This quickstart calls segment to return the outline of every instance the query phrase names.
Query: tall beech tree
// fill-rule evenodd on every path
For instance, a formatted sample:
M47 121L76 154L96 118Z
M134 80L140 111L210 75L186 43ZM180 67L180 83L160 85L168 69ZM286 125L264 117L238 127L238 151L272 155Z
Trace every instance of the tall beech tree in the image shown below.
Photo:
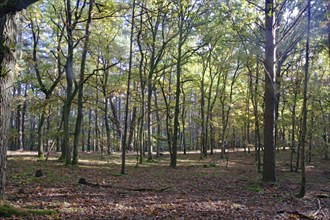
M83 94L85 75L86 64L87 54L89 46L90 32L90 26L92 19L92 13L94 1L93 0L89 0L88 5L89 5L88 10L88 12L85 30L84 43L81 62L79 78L78 99L78 109L75 127L74 138L73 153L72 164L78 164L78 151L79 145L78 147L81 131L81 127L83 116Z
M264 62L265 68L265 87L264 100L265 104L264 121L264 138L263 173L262 178L264 182L272 181L276 181L275 172L275 135L274 131L275 127L275 27L274 25L275 19L274 15L275 11L274 0L266 0L265 9L265 39L266 43L265 50L265 58Z
M306 183L305 162L305 147L306 143L307 125L307 96L308 88L309 70L309 66L310 34L311 12L311 0L307 0L307 27L306 52L305 59L304 74L304 78L303 99L303 105L302 112L303 116L302 123L301 140L300 138L301 148L301 183L300 190L298 196L300 197L304 197L305 195L306 187Z

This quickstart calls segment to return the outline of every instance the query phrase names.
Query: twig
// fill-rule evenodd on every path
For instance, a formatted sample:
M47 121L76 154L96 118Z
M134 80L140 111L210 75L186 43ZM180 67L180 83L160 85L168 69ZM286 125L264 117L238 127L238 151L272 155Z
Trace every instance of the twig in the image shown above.
M326 217L326 216L322 210L322 208L321 203L319 199L317 199L318 205L318 210L312 215L314 218L320 213L318 212L322 212L323 216Z

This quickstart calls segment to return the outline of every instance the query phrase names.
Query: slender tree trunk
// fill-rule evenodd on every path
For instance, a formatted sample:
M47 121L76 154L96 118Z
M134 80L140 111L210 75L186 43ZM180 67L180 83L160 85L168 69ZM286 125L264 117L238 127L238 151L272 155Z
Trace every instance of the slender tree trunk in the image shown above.
M160 121L159 111L158 100L156 88L154 86L154 93L153 91L154 96L155 110L156 110L155 115L156 115L157 127L157 135L156 152L156 157L159 158L160 156L160 146L161 130L161 119Z
M22 118L21 116L22 112L22 108L21 101L19 101L19 102L16 109L16 126L18 137L17 135L17 140L15 142L18 144L15 146L15 150L16 149L22 150L21 141L22 130L21 132L22 124ZM16 93L17 92L16 96L20 99L22 94L21 93L21 82L18 82L17 89Z
M89 124L88 128L87 141L87 150L89 153L92 149L91 148L91 135L92 127L91 129L92 117L92 111L90 108L88 115L88 126Z
M139 49L140 56L139 69L139 75L141 94L141 99L140 108L141 110L139 122L139 133L138 137L139 147L139 164L143 164L143 159L144 153L143 155L144 149L144 137L143 139L144 133L144 129L145 109L145 82L143 68L144 60L144 54L142 48L141 40L143 24L143 17L144 13L143 12L145 7L141 7L140 15L140 19L139 28L137 36L137 42Z
M296 143L295 139L295 135L296 131L295 132L296 124L296 106L297 98L297 94L295 91L292 110L292 120L291 137L290 155L290 171L293 172L293 155L295 151L295 143Z
M35 117L33 116L31 116L30 123L30 130L29 143L30 145L29 150L33 151L34 150L35 142L35 132L36 134L35 129L36 124L35 121Z
M313 139L313 131L309 130L308 135L309 142L308 145L308 152L307 163L311 163L312 155ZM315 116L312 112L311 117L311 122L310 127L313 128L314 128L315 124L314 121L315 123Z
M38 147L37 145L38 153L38 158L43 158L44 156L44 130L43 126L45 119L45 113L43 109L39 120L38 127Z
M258 100L258 95L259 77L259 64L257 59L256 80L255 79L254 95L255 93L254 102L254 107L255 125L256 129L255 140L256 156L257 162L258 172L261 172L261 157L260 152L261 146L261 139L260 132L259 119Z
M127 143L128 143L127 139L128 127L129 104L130 96L130 87L132 71L133 48L133 37L134 31L135 11L135 0L133 0L133 3L131 23L130 47L129 66L128 74L127 79L127 85L125 109L125 113L124 130L122 141L122 159L121 174L125 175L126 155Z
M207 68L207 62L203 62L202 78L201 83L201 88L200 93L201 91L201 96L200 103L201 103L200 107L201 125L201 158L206 157L207 157L206 138L207 138L206 135L205 127L206 129L205 122L205 76Z
M176 76L176 86L175 101L174 118L173 137L172 144L171 159L170 166L172 167L176 167L177 161L177 144L178 142L179 124L180 100L181 74L182 48L184 43L183 40L183 15L181 10L179 13L179 35L177 55ZM182 11L182 7L180 4L181 9Z
M97 94L96 103L96 108L94 110L94 118L95 116L94 121L95 119L94 124L94 145L93 150L97 152L99 151L99 125L98 108L98 96ZM98 91L96 88L96 92L98 95Z
M84 80L86 61L89 44L90 32L89 30L92 19L92 13L94 1L93 0L89 0L89 4L88 15L85 31L85 39L84 44L81 61L81 66L79 79L78 98L78 105L76 122L74 136L73 155L72 164L78 164L78 148L81 131L81 127L83 115L83 92Z
M22 113L22 126L21 130L22 134L21 138L22 146L22 150L26 150L26 141L25 126L26 126L25 122L27 111L28 104L27 101L27 89L28 91L27 81L25 84L24 97L24 99Z
M299 191L298 197L303 197L305 196L306 186L306 182L305 161L305 147L306 143L307 125L307 97L308 87L309 71L308 73L309 67L309 50L310 32L311 10L311 0L308 0L307 13L307 32L306 49L306 53L305 60L306 58L305 69L304 82L303 103L303 107L302 111L303 115L302 129L301 140L301 180L300 193Z
M137 110L137 107L135 106L134 105L132 113L131 122L129 130L129 135L128 139L127 144L129 150L134 150L135 142L136 142L134 138L135 138L135 132L136 134L135 130Z
M299 122L298 129L299 127L298 134L298 139L297 154L296 163L295 172L298 172L299 168L300 157L301 153L301 143L300 139L301 141L302 127L302 117L301 119L300 117Z
M276 181L275 170L275 126L275 80L274 76L275 70L275 40L274 17L274 0L266 0L265 9L265 27L266 31L265 35L266 39L265 58L265 92L264 99L265 103L264 122L264 140L263 171L262 180L265 182L270 182Z
M110 123L108 115L109 101L108 96L107 98L105 93L105 102L104 111L105 109L104 113L105 115L104 114L105 123L106 135L106 139L107 153L110 154L112 153L111 144L111 134Z
M66 0L66 24L68 51L67 60L65 66L67 84L66 91L66 97L64 105L63 116L64 125L63 123L64 134L63 141L64 155L60 156L64 159L66 165L71 163L72 155L70 143L70 115L73 96L73 82L75 77L74 73L73 64L73 50L74 50L72 17L71 3L70 0Z
M187 152L186 143L186 128L185 124L186 112L186 104L185 106L186 99L186 95L183 88L183 84L182 84L181 88L182 94L183 92L182 97L183 101L181 117L182 129L181 135L182 137L182 142L183 152L185 156Z

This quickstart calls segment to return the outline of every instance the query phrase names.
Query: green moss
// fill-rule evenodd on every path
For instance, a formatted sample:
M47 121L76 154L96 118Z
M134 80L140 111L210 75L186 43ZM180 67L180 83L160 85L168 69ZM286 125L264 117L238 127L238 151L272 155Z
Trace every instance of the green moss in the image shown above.
M262 185L258 183L254 183L250 185L249 184L248 188L250 191L257 192L262 192L263 190L262 186L260 186Z
M10 204L4 204L0 206L0 217L10 217L12 216L23 217L28 215L28 212L22 209L19 209L9 205Z
M8 204L4 204L0 206L0 217L9 217L13 216L20 217L24 217L32 215L55 215L57 212L53 210L45 210L27 209L19 208L12 206Z
M31 209L27 209L28 213L32 214L33 215L55 215L57 212L53 210L39 210Z

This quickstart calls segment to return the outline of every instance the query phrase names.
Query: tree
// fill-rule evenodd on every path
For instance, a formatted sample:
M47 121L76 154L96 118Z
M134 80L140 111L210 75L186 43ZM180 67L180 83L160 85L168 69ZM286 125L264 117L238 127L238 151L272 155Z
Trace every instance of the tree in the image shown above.
M80 71L79 78L78 99L78 111L76 120L75 131L74 139L73 152L72 164L78 164L78 146L80 137L82 120L83 118L83 92L85 76L85 71L87 55L89 45L90 31L90 25L92 20L92 16L93 4L94 4L93 0L89 0L88 16L86 25L85 30L85 37L82 55Z
M10 103L10 89L9 89L12 85L16 62L15 51L16 37L17 28L16 23L16 16L15 12L20 11L26 8L31 4L38 0L18 0L14 1L10 0L7 0L1 3L0 14L0 136L0 204L3 201L5 192L5 181L6 159L6 155L8 139L8 134Z
M274 131L275 127L275 82L275 39L274 16L274 0L266 0L265 11L265 38L266 42L265 53L265 59L264 63L265 67L265 89L264 100L265 104L264 121L264 142L263 175L262 179L266 182L271 181L276 181L275 172L275 135Z
M131 22L132 20L131 27L130 39L129 58L129 63L127 81L127 91L126 95L125 112L124 131L124 133L122 139L122 159L121 174L123 175L125 174L126 154L126 149L128 149L127 145L128 141L127 142L128 124L129 105L130 95L130 85L132 73L132 69L133 49L133 37L134 29L135 11L135 7L136 3L135 0L133 0L132 15Z
M38 147L37 145L38 153L38 157L43 159L44 155L44 123L46 119L46 112L49 105L50 99L59 82L61 81L62 77L62 71L60 65L60 63L58 68L57 75L52 81L51 85L47 86L47 81L42 79L44 78L43 74L44 70L48 70L49 66L45 68L41 67L43 63L38 57L38 49L40 41L41 36L40 35L41 29L39 20L42 20L37 16L42 12L35 7L31 7L31 11L27 10L27 15L25 16L29 23L31 28L33 43L32 58L32 62L33 66L41 92L43 92L45 96L45 100L42 102L44 103L41 112L40 119L38 125ZM63 31L57 28L56 33L57 39L57 59L59 59L59 53L60 43L63 36ZM51 78L48 74L47 79ZM57 61L60 62L60 60Z
M302 111L303 117L302 125L301 142L301 183L300 191L298 195L300 197L304 197L306 188L306 184L305 163L305 147L306 143L307 125L307 93L308 89L309 67L309 54L310 34L311 12L311 0L308 0L307 13L307 30L306 49L306 53L305 58L306 62L304 68L305 73L304 75L304 79L303 100L303 107Z
M198 26L196 19L204 13L203 7L207 7L204 1L200 2L196 0L191 2L189 1L179 1L175 7L176 12L177 28L178 35L177 44L176 65L176 72L175 95L174 120L173 125L173 132L171 152L170 151L171 158L170 167L176 167L177 160L178 134L180 130L179 125L180 103L181 83L182 71L185 59L191 56L196 51L201 47L199 45L196 49L185 51L184 45L186 45L188 38L189 38L194 27Z

